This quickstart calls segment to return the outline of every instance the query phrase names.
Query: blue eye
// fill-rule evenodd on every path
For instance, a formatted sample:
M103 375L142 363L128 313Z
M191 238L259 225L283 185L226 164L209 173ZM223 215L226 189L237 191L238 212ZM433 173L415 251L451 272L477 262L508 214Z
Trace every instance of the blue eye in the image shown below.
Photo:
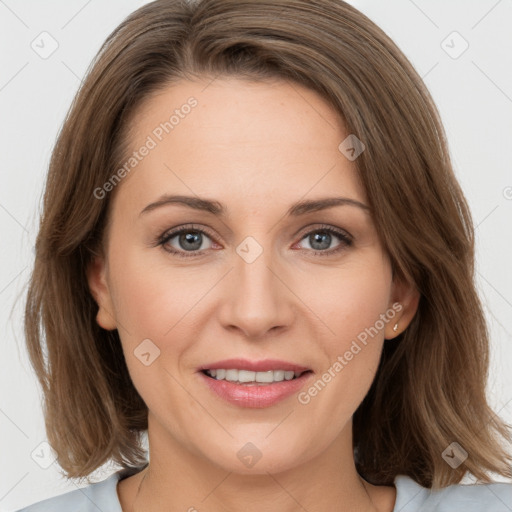
M352 239L346 234L334 228L326 226L309 232L301 239L303 240L307 240L312 250L313 248L313 254L318 255L331 255L340 251L347 247L352 245ZM325 250L323 249L328 249L332 242L333 236L341 241L334 249Z
M181 228L170 232L163 235L159 242L160 245L164 247L165 250L180 257L185 257L198 256L197 252L205 250L203 246L204 237L210 238L207 232L203 229L196 228L192 226L185 226ZM177 239L178 249L170 244L173 239Z
M207 230L192 225L188 225L180 228L163 234L158 240L158 245L162 246L166 251L179 257L194 257L201 256L205 251L212 247L204 247L205 238L212 240L214 236ZM311 252L315 255L324 256L332 255L352 245L352 238L346 233L330 226L322 226L306 233L300 240L308 240L311 251L306 249L306 252ZM329 249L334 237L341 242L333 249ZM172 243L175 238L176 242Z

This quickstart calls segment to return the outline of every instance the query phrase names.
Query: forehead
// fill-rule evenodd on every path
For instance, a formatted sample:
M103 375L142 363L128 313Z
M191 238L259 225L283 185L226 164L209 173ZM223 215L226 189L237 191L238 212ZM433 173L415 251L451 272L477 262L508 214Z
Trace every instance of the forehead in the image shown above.
M149 201L163 193L184 193L222 199L223 203L246 201L246 207L253 199L256 209L263 202L291 203L303 196L343 195L365 202L365 194L357 175L355 164L344 156L337 147L347 136L342 120L335 110L316 93L298 85L280 81L258 82L236 79L216 79L200 81L184 81L173 84L146 99L138 108L130 123L128 139L129 154L138 153L137 157L132 156L132 166L121 184L132 200Z

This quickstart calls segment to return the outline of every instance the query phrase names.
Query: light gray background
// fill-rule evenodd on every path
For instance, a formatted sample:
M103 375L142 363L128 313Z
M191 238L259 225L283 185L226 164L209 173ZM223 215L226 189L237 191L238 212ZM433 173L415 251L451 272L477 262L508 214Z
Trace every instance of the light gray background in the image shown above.
M52 147L66 112L89 63L105 38L128 14L146 2L133 0L97 1L74 0L70 1L0 0L0 104L2 135L0 139L1 172L0 203L0 302L1 350L0 371L0 511L7 511L76 488L76 484L61 478L56 463L43 470L34 460L51 463L51 453L44 444L45 438L40 391L29 365L23 342L22 325L23 297L32 262L41 191ZM512 424L512 273L510 263L512 251L512 31L512 1L422 0L351 0L352 4L364 12L389 34L412 62L427 84L439 108L446 128L456 172L469 201L477 228L477 276L492 334L492 356L489 383L490 400L496 412ZM58 43L58 49L45 60L31 48L32 41L42 46L40 33L46 30ZM470 45L458 58L452 58L462 47L463 41L455 35L445 39L456 30ZM116 468L109 466L100 469L94 476L100 481ZM48 38L44 48L50 48Z

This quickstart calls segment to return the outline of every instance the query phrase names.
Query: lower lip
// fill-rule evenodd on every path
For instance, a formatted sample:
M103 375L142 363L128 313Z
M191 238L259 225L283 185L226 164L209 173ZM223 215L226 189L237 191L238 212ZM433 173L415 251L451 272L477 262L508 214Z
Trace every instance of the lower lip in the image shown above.
M260 385L250 385L238 384L224 380L217 380L206 375L202 372L199 372L200 376L212 391L225 400L230 403L238 406L250 408L262 408L269 407L294 394L299 391L312 376L312 372L306 372L297 378L287 381L286 380L270 384Z

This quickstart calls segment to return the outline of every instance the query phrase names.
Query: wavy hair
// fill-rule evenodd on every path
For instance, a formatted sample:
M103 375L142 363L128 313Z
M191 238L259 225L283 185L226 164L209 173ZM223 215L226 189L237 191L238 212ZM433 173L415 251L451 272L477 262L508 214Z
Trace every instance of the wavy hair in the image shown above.
M394 42L366 16L342 0L156 0L134 11L110 34L92 62L62 126L50 160L37 239L35 261L29 284L25 313L25 337L30 360L43 390L45 423L48 440L68 478L87 476L107 461L132 468L147 462L140 438L147 429L147 407L130 380L117 331L104 331L96 322L97 305L89 290L86 269L101 248L113 192L99 201L93 191L107 182L125 160L130 122L141 101L179 80L224 76L253 80L283 80L305 86L321 95L339 115L348 131L364 142L366 149L354 162L368 198L377 232L390 258L394 276L414 284L421 294L417 312L407 329L392 341L386 341L373 385L353 416L353 440L356 468L365 479L376 485L392 485L395 475L406 474L423 486L436 488L460 482L467 472L488 483L490 471L511 478L512 455L503 447L512 441L510 427L491 410L486 395L489 359L489 334L474 279L474 229L469 207L454 174L440 116L420 76ZM463 464L453 470L442 458L442 452L455 440L470 454Z

